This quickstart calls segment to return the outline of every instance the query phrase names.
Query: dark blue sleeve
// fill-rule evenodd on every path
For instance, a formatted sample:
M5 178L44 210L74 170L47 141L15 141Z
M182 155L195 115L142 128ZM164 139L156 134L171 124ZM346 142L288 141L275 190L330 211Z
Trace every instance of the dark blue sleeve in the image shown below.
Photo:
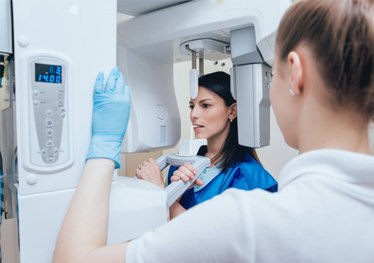
M170 182L170 177L173 175L174 171L178 169L178 167L176 166L170 166L168 173L167 184L169 185L171 181Z
M276 192L278 188L278 185L276 181L257 161L254 160L250 162L244 162L237 164L233 172L235 172L234 178L232 182L232 187L247 190L251 190L259 188L266 190L270 192Z
M194 189L192 188L190 189L189 189L184 193L182 195L180 201L180 205L186 209L188 209L198 204L198 202L195 196ZM176 169L177 171L178 167L176 166L170 166L168 173L167 183L168 185L172 182L171 181L170 179L173 174Z

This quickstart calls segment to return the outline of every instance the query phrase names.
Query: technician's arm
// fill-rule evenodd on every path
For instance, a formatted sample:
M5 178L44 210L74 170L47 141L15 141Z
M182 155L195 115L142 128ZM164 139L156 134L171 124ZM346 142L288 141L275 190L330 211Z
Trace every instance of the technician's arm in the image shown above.
M110 246L106 246L108 226L108 212L109 196L114 166L114 161L107 159L92 159L87 161L83 174L80 180L79 185L72 201L59 235L54 256L54 263L65 263L76 262L83 263L88 262L92 263L99 262L125 262L125 252L128 244L124 243Z
M98 76L95 85L92 130L92 137L84 171L59 234L53 259L55 263L62 263L76 262L83 263L88 262L92 263L99 262L125 262L125 251L128 244L106 245L108 227L109 207L109 196L114 168L119 168L119 156L121 144L124 136L128 120L130 100L128 89L125 87L122 74L115 68L111 73L105 86L102 72Z

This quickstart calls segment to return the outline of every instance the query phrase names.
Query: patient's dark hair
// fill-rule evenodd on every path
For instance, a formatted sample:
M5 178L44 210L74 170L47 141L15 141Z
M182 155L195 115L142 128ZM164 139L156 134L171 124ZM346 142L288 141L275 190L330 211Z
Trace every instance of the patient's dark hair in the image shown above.
M223 171L227 171L230 165L234 164L243 160L245 154L247 153L259 162L255 149L239 145L238 140L238 131L237 118L235 118L230 124L229 134L221 150L213 159L214 160L221 159L221 167ZM236 102L231 93L230 86L230 75L224 72L215 72L210 74L202 75L198 81L198 85L203 87L210 91L215 93L223 99L227 107L231 106L232 104ZM198 155L204 155L208 149L206 147L202 147L199 151Z

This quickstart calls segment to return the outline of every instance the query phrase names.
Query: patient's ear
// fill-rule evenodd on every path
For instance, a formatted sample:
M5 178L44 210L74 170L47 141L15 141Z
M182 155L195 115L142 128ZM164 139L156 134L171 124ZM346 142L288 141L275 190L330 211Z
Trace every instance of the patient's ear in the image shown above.
M237 116L237 104L236 102L234 103L231 105L230 104L229 111L229 117L230 121L234 120Z
M290 70L289 81L290 79L290 88L294 94L295 95L299 95L303 92L304 80L304 70L303 66L301 62L301 58L299 53L295 51L291 51L287 56L287 60Z

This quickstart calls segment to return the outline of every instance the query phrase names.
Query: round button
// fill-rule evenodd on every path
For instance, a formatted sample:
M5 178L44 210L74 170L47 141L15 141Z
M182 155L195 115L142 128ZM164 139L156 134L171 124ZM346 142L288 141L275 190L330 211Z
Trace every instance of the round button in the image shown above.
M66 116L66 112L65 108L61 107L60 110L60 117L63 118Z
M52 127L53 125L54 124L52 119L48 118L45 120L45 125L48 127Z
M54 145L53 141L51 140L49 140L46 142L46 146L49 147L53 147Z
M46 153L46 149L42 149L41 152L42 156L46 156L47 152Z
M29 44L29 39L25 36L19 36L17 40L17 43L22 47L27 47Z
M158 119L162 120L166 119L167 115L167 111L166 113L164 106L160 104L159 104L157 105L156 106L156 115Z
M40 105L40 101L38 100L33 100L33 105L35 106L39 106Z
M37 176L34 174L30 174L28 175L26 180L29 185L33 185L37 183Z
M45 115L48 117L54 116L53 115L54 113L52 109L48 109L45 111Z
M53 129L49 128L47 129L46 129L45 133L47 137L52 137L54 133Z

